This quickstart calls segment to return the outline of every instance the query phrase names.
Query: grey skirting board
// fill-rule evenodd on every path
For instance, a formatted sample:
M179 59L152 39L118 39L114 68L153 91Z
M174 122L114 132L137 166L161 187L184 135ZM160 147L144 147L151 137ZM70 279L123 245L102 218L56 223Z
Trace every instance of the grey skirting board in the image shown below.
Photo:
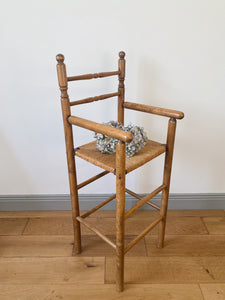
M46 195L0 195L0 211L15 211L50 210L71 210L70 196L65 194L66 195L59 195L50 194ZM169 203L169 209L225 209L225 193L207 193L203 194L197 193L187 193L185 194L177 193L175 194L170 194ZM113 194L79 194L80 206L80 210L85 210L90 209L99 203L103 201ZM126 195L126 210L139 201L130 195ZM108 204L101 209L110 210L115 209L115 200L114 200ZM156 195L152 200L154 202L159 205L160 203L160 195ZM143 205L140 209L153 209L148 205ZM141 195L145 197L145 194Z

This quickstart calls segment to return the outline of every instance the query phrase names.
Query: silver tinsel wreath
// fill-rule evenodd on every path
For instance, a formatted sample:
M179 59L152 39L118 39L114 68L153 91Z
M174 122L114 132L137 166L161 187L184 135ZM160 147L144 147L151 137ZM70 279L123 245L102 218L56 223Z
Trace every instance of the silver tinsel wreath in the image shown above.
M119 123L115 121L111 121L103 124L109 126L116 128L124 130L132 133L134 138L133 139L130 143L126 143L126 156L129 157L133 156L136 153L141 149L143 148L147 141L147 135L143 127L136 126L130 123L128 126L124 126ZM97 139L97 147L102 153L106 153L111 154L116 152L116 147L117 139L109 137L105 135L99 133L95 133L94 137Z

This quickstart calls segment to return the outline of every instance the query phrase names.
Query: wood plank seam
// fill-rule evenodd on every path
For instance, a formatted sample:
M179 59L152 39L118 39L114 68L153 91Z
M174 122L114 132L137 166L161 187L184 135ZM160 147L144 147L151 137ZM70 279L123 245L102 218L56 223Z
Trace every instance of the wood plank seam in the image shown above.
M24 235L25 230L30 220L30 218L28 218L26 223L21 233L21 235Z
M202 296L203 298L203 300L205 300L205 298L203 292L201 288L201 283L198 283L199 288Z
M204 228L205 226L205 230L206 230L208 235L210 235L209 231L207 227L207 226L204 221L204 217L200 217L201 223L202 221Z

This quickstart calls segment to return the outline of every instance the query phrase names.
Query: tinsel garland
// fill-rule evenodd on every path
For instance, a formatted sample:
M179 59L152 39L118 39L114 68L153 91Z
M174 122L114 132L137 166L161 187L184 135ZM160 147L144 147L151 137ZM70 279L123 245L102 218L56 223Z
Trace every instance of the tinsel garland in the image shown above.
M103 124L109 126L116 128L124 130L132 133L134 138L133 139L130 143L126 143L126 156L129 157L133 156L136 153L141 149L143 148L147 141L148 140L146 132L144 132L144 128L130 123L128 126L124 126L119 123L115 121L111 121ZM97 139L97 147L102 153L106 153L111 154L116 152L116 147L117 139L109 137L105 135L99 133L95 133L94 137Z

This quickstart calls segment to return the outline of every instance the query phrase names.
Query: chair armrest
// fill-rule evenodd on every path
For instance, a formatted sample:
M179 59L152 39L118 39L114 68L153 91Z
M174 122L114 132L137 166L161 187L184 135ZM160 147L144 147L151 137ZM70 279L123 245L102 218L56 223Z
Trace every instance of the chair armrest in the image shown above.
M105 125L91 121L81 118L74 116L69 116L68 119L67 119L70 124L76 125L80 127L88 129L92 131L96 132L112 137L124 142L130 142L133 140L133 136L130 132L124 131L120 129L115 128Z
M162 108L152 106L141 104L129 102L124 102L124 108L145 112L158 115L164 116L177 119L181 119L184 117L184 113L179 111Z

